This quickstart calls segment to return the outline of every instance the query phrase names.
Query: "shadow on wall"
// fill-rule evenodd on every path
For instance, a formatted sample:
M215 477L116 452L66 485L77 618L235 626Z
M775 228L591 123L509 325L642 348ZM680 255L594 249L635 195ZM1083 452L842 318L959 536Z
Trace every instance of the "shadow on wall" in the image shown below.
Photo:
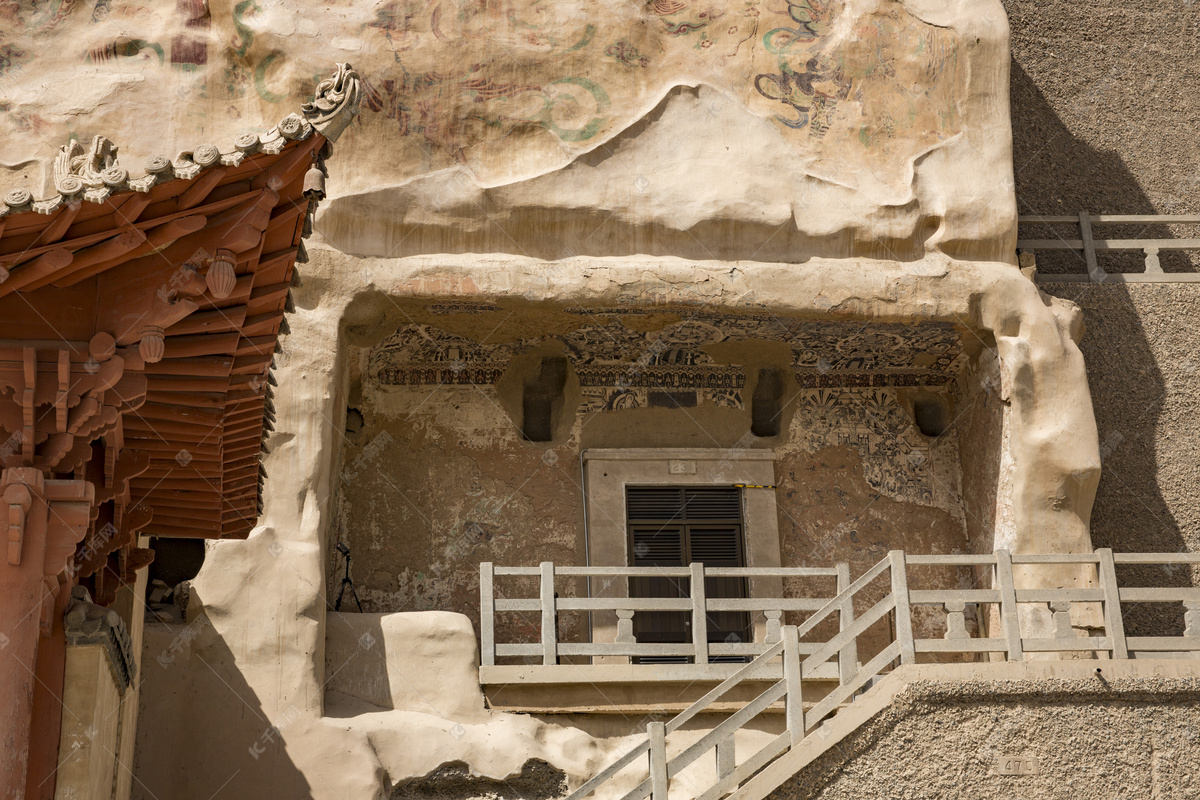
M1097 149L1076 136L1029 74L1016 61L1012 63L1010 96L1013 125L1014 172L1019 215L1077 215L1081 210L1094 214L1148 215L1173 212L1159 211L1117 151ZM1124 239L1161 239L1194 238L1200 234L1200 225L1105 225L1094 229L1095 238ZM1037 254L1039 273L1087 273L1087 269L1082 252L1042 252ZM1100 253L1100 266L1109 272L1144 272L1144 254L1137 252ZM1027 225L1020 226L1020 239L1079 239L1077 225ZM1200 266L1200 252L1165 251L1160 254L1160 263L1165 272L1195 272ZM1083 98L1064 111L1077 116L1096 112Z
M1092 545L1121 551L1176 552L1190 549L1160 485L1159 430L1169 387L1159 360L1162 342L1152 344L1142 319L1144 301L1136 303L1128 284L1042 284L1043 291L1073 301L1083 309L1087 329L1080 346L1084 355L1099 435L1102 470L1091 520ZM1116 152L1098 151L1074 135L1020 65L1012 63L1011 103L1014 126L1014 169L1020 214L1074 214L1083 209L1093 213L1156 214L1152 202ZM1126 625L1130 634L1157 635L1182 632L1181 605L1127 607ZM1164 566L1140 569L1122 568L1118 575L1124 585L1192 585L1186 568L1164 575ZM1038 253L1038 273L1087 273L1081 253ZM1176 238L1166 225L1105 227L1104 235L1125 238ZM1143 272L1142 254L1107 256L1100 265L1111 272ZM1166 271L1193 271L1195 267L1184 253L1164 254L1161 261ZM1056 233L1040 226L1022 226L1021 238L1052 238ZM1170 294L1178 288L1167 284L1152 289ZM1079 237L1060 226L1057 235Z
M158 800L162 798L207 800L216 797L312 797L310 785L281 744L291 725L304 726L299 709L283 709L273 719L243 677L232 651L203 615L185 624L149 624L145 626L132 800Z

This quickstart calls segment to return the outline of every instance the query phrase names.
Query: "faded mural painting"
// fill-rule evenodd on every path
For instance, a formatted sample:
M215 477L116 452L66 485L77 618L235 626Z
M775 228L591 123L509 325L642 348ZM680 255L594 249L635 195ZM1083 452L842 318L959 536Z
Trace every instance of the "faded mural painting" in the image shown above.
M505 178L511 163L543 158L551 147L569 156L590 150L635 122L674 86L706 84L772 121L800 158L813 159L834 181L848 153L867 153L883 180L899 179L913 157L961 131L954 90L961 79L957 33L917 20L898 1L864 4L850 0L791 0L787 2L678 0L532 3L507 0L395 0L381 4L302 5L283 0L179 0L163 3L128 0L56 0L35 4L0 3L0 134L37 133L37 141L97 131L121 141L133 158L151 156L147 134L136 121L170 90L190 109L171 134L190 144L208 138L222 142L277 114L268 108L308 97L333 51L357 67L366 90L363 114L343 146L365 155L371 147L385 146L372 165L340 182L339 192L350 193L383 174L400 180L455 165L465 166L482 185ZM70 77L50 70L44 55L52 35L58 51L66 40L77 50L78 67ZM8 158L34 157L19 144ZM79 112L86 112L88 132L77 131Z
M865 323L711 311L701 308L567 307L555 319L562 321L553 334L512 336L529 324L495 302L434 302L411 314L427 321L406 323L374 345L356 350L351 404L362 417L362 428L351 435L342 457L355 478L340 484L337 535L372 565L359 576L363 602L371 609L455 608L473 617L477 612L477 562L515 563L576 558L581 545L579 453L586 448L610 446L606 436L652 414L663 444L695 420L707 428L719 417L738 449L769 447L776 456L783 555L788 564L827 560L812 530L836 530L836 539L865 563L885 552L910 525L918 526L934 551L951 552L965 545L958 437L930 437L919 432L902 394L917 389L955 400L969 362L960 328L949 324ZM522 439L519 394L513 404L512 369L529 369L528 355L565 357L577 384L553 442L534 443ZM749 434L751 399L758 368L729 355L774 347L774 363L791 373L786 390L787 421L778 438L760 439ZM522 636L504 620L505 635ZM571 620L569 636L581 632Z
M704 347L725 342L782 341L790 346L796 382L803 387L939 386L951 382L967 362L960 330L948 323L911 324L820 321L783 318L772 314L736 315L692 309L683 311L685 320L648 332L624 324L622 316L648 315L649 309L567 309L592 321L560 336L526 338L511 342L476 342L429 325L409 324L379 344L370 355L368 372L382 385L459 384L489 384L499 379L511 357L548 341L558 341L586 386L659 386L667 388L737 389L744 384L734 376L708 378L695 372L718 369ZM471 313L497 312L496 306L484 305L466 310ZM436 304L429 309L436 314L449 313L445 304Z

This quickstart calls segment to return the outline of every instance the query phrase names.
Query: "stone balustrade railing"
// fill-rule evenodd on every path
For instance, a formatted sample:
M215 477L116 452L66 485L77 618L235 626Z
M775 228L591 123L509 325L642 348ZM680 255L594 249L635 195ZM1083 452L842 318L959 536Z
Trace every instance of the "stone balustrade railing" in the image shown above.
M765 796L763 789L746 783L781 756L800 745L829 718L870 691L876 676L895 665L915 664L920 654L1004 653L1008 660L1021 661L1027 652L1091 652L1116 659L1174 656L1200 659L1200 587L1120 587L1116 567L1120 565L1158 565L1170 568L1200 564L1200 554L1117 554L1103 548L1089 555L1011 555L1004 549L988 555L909 555L895 550L796 626L782 626L779 642L765 645L761 653L668 722L649 721L644 739L573 792L566 800L585 800L620 775L636 781L621 800L668 800L672 779L708 752L715 758L715 778L698 792L690 784L689 795L701 800L718 800L727 796L752 800ZM1186 610L1184 635L1126 636L1121 606L1139 603L1183 603ZM686 747L668 749L668 737L698 715L716 710L716 703L741 684L766 678L768 686ZM1094 567L1098 585L1093 588L1016 588L1013 566L1068 565ZM913 590L908 583L910 567L991 567L992 588ZM734 734L771 709L784 714L784 730L747 757L736 754ZM862 633L890 615L892 640L864 665L843 656ZM940 606L946 614L947 629L943 639L915 638L911 611L918 606ZM1071 624L1070 611L1073 603L1100 603L1103 610L1103 635L1081 636ZM996 607L1002 628L994 635L970 636L963 616L968 605ZM1023 605L1045 608L1053 615L1052 635L1023 635L1020 610ZM811 695L804 687L830 661L845 665L832 689L827 682ZM840 617L839 633L804 650L801 643ZM539 601L553 615L553 597L543 596ZM869 604L870 608L847 623L846 615ZM605 607L620 607L620 598L604 598ZM706 573L701 565L692 565L692 575ZM553 576L553 569L543 564L540 574ZM878 600L880 585L887 592Z
M1191 225L1200 224L1200 215L1104 215L1081 212L1071 216L1023 216L1018 219L1020 225L1058 226L1071 225L1076 227L1079 238L1021 239L1017 242L1018 252L1059 251L1071 251L1083 254L1088 275L1046 275L1046 279L1058 281L1082 280L1100 283L1110 280L1110 276L1099 263L1096 253L1118 251L1141 252L1145 259L1145 272L1140 274L1143 280L1180 280L1198 278L1198 273L1164 273L1160 261L1160 252L1168 250L1200 250L1200 239L1184 238L1158 238L1112 239L1096 237L1092 226L1133 225L1154 226L1187 224Z
M1200 588L1189 586L1119 586L1116 568L1125 565L1159 565L1171 572L1200 563L1200 554L1126 554L1104 549L1082 554L1011 555L1005 550L979 555L911 555L897 550L852 583L848 564L822 568L706 568L702 563L678 568L557 566L547 561L538 567L504 567L481 563L481 677L486 684L498 660L515 658L549 667L566 660L574 666L610 666L616 657L671 657L688 660L688 665L640 664L648 680L677 678L721 658L761 656L779 642L783 614L799 615L806 625L817 617L827 621L820 631L838 630L837 663L814 662L806 673L844 680L857 669L857 637L882 619L890 620L891 641L904 659L926 654L1001 654L1008 660L1021 661L1027 653L1084 653L1120 659L1141 656L1190 657L1200 652ZM761 596L737 599L705 597L705 581L712 578L776 579L824 580L833 593L818 597ZM559 596L556 579L602 580L611 594L625 594L629 579L647 577L687 579L689 596L674 598L611 596ZM1182 604L1186 630L1153 635L1126 636L1122 606L1141 603ZM671 644L638 642L633 635L633 615L646 610L690 613L691 641ZM1013 566L1085 567L1094 576L1093 585L1080 588L1018 588L1013 578ZM707 616L724 610L761 614L760 641L708 642ZM907 572L913 567L972 568L988 588L911 588ZM615 616L615 636L609 630L609 641L561 641L559 615L574 612ZM921 637L912 624L914 608L940 608L946 632L942 638ZM508 614L522 618L531 642L496 642L497 617ZM1070 621L1074 603L1102 608L1103 626L1083 635ZM516 596L497 591L497 580L510 577L538 580L535 596ZM881 581L888 594L864 613L862 587ZM809 657L828 648L829 641L799 640L798 653ZM968 631L968 615L981 622ZM1034 625L1030 621L1039 617L1050 624Z

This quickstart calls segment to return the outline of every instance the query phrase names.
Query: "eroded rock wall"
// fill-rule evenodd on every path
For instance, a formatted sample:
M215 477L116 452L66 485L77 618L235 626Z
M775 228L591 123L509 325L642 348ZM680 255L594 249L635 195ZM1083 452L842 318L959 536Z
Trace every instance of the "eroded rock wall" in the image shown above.
M503 252L547 258L645 253L705 258L795 261L816 255L916 259L933 249L971 258L1010 260L1014 221L1007 112L1007 21L998 0L933 3L922 0L796 0L784 3L679 0L535 3L524 0L316 4L299 0L220 0L158 4L135 0L100 0L91 3L5 4L0 11L0 133L6 142L0 186L51 192L43 162L51 145L103 133L114 141L128 167L210 143L229 150L233 138L305 100L331 60L352 61L362 76L363 114L341 139L319 227L345 252L377 256L433 252Z
M188 612L210 622L186 641L186 653L155 672L157 684L146 692L141 720L153 720L167 697L193 721L165 732L152 723L141 726L135 796L209 797L221 790L236 794L288 791L316 797L375 798L449 763L463 761L478 775L495 779L518 775L532 758L545 761L576 785L630 745L624 730L594 736L579 727L498 712L465 722L419 711L384 709L334 717L329 715L324 652L331 599L327 586L337 487L346 459L338 457L347 428L344 410L353 394L341 332L372 328L396 309L396 297L412 296L481 303L515 296L531 303L617 305L625 295L657 296L665 305L702 296L708 306L736 311L766 306L785 316L953 323L1005 340L995 351L1012 452L1017 463L1031 465L1004 478L1012 504L1010 527L996 533L1017 549L1076 551L1090 547L1086 523L1097 467L1087 388L1065 316L1047 305L1030 282L1008 265L862 262L851 272L841 262L819 260L806 265L724 265L658 259L651 274L642 260L574 260L568 264L512 260L356 260L329 249L314 248L284 347L288 357L278 368L277 421L266 462L271 487L261 523L247 541L213 544L193 585ZM1069 570L1049 570L1040 578L1078 585L1088 577ZM180 636L174 632L147 645L150 665ZM1040 448L1053 448L1054 458L1042 458Z
M1089 334L1081 341L1095 408L1103 467L1092 518L1092 533L1095 544L1127 552L1200 552L1200 518L1195 505L1197 470L1194 455L1200 444L1194 417L1195 398L1200 391L1200 359L1195 355L1196 321L1200 312L1200 288L1190 284L1172 284L1111 286L1055 284L1048 289L1081 307ZM1200 570L1182 567L1122 568L1122 579L1133 585L1196 585ZM1133 606L1127 625L1146 632L1164 624L1182 631L1183 609L1175 604Z

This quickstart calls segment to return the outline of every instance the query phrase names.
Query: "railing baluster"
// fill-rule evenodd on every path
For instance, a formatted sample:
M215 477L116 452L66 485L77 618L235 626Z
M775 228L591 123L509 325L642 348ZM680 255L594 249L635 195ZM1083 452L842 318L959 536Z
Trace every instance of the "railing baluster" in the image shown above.
M665 722L651 722L646 725L649 741L649 768L652 800L668 800L668 788L667 763L665 741Z
M1147 246L1142 249L1145 257L1145 267L1144 272L1148 274L1163 274L1161 263L1159 256L1159 247Z
M792 746L797 745L805 736L805 724L802 700L802 680L797 628L793 626L785 626L782 630L782 637L784 645L783 657L784 677L786 685L786 722L790 735Z
M557 663L557 614L554 584L554 562L540 562L540 602L542 615L541 626L541 633L544 665L553 665Z
M636 644L636 641L633 630L633 619L635 611L627 609L617 609L616 614L618 619L616 635L613 643L624 644Z
M480 567L480 639L481 663L485 666L495 666L494 613L494 571L492 562L481 562Z
M840 683L844 685L852 680L858 668L857 639L851 639L842 649L839 654L839 675ZM839 614L839 632L843 631L853 623L854 617L853 597L848 597L841 607ZM836 564L837 574L837 585L835 595L839 595L851 584L849 563L844 562Z
M763 612L766 619L765 632L765 643L774 643L781 640L781 625L782 611L777 609L768 609Z
M999 549L995 551L996 563L996 578L1001 596L1001 614L1005 636L1008 644L1007 653L1009 661L1022 661L1023 657L1018 612L1010 552L1005 549Z
M901 664L915 663L915 653L904 552L900 550L891 550L889 554L891 576L892 592L895 603L895 616L896 640L899 644Z
M1106 631L1112 647L1112 659L1128 659L1128 651L1119 596L1119 591L1112 548L1100 548L1095 551L1099 557L1099 574L1101 586L1104 593L1104 612Z
M695 653L695 664L709 664L707 632L706 599L703 564L695 562L691 564L690 591L692 603L692 636Z
M962 601L948 601L943 604L943 608L947 616L947 630L943 638L949 640L961 640L970 638L965 625L965 617L966 603Z
M1053 600L1048 603L1049 608L1052 613L1052 618L1055 630L1055 638L1067 640L1077 638L1071 623L1070 614L1071 601L1067 600Z

